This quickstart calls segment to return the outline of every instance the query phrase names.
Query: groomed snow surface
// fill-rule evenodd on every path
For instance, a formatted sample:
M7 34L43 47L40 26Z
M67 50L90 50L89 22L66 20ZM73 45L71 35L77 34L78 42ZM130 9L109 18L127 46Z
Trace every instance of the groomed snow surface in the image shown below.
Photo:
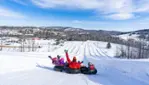
M145 60L135 60L117 59L113 58L114 54L115 54L116 46L117 45L113 44L111 49L105 49L107 42L88 41L82 42L75 41L73 42L65 42L63 46L52 52L5 52L0 52L0 85L149 85L149 63L147 59ZM71 58L75 55L78 59L79 60L83 60L85 65L86 65L88 61L90 61L95 64L96 67L98 71L97 75L72 74L68 74L64 72L59 72L53 71L53 64L52 66L51 61L48 57L48 55L55 56L58 54L65 58L64 49L68 49L69 54Z

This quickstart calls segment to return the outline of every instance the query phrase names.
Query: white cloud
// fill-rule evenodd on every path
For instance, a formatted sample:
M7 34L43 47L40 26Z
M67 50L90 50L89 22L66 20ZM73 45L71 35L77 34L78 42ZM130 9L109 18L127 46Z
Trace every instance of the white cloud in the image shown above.
M110 18L116 20L125 20L135 17L133 14L129 13L119 13L115 14L112 14L105 17Z
M3 17L16 18L25 18L25 16L21 14L10 10L5 8L0 7L0 17L1 17L5 18Z
M120 20L124 19L124 20L133 18L136 17L132 14L134 13L147 12L149 11L149 0L32 0L33 3L38 6L42 8L55 8L72 9L84 9L89 10L87 9L91 10L90 9L95 11L99 14L97 15L104 16L109 16L109 18L116 19L122 19ZM114 15L109 15L109 14L113 14Z
M33 3L43 8L49 8L60 7L64 7L68 9L70 8L74 8L87 9L93 9L97 8L102 4L98 3L98 0L32 0Z
M13 1L20 4L25 5L27 5L27 3L26 3L22 0L11 0Z
M135 5L137 5L136 8L135 12L149 12L149 7L148 3L149 5L149 0L139 0L141 1L137 4Z

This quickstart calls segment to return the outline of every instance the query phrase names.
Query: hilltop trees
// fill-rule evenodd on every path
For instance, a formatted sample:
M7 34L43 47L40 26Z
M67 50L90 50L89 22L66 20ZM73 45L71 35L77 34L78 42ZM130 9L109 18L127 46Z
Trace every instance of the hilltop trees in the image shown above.
M120 46L122 47L117 48L116 52L116 56L114 57L121 58L134 59L138 59L149 58L149 46L145 40L146 39L140 38L136 41L131 39L128 39L126 43L127 44Z

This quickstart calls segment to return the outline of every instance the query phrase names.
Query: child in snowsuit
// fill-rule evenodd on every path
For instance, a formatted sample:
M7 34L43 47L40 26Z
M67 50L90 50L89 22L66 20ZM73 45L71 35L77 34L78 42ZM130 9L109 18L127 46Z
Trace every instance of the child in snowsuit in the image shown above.
M73 57L73 58L72 62L69 57L68 52L69 51L65 50L66 57L68 65L69 68L72 69L80 69L81 65L81 63L78 63L76 57Z
M90 62L88 62L88 69L90 70L94 70L95 69L94 64L93 64Z
M64 58L60 58L60 56L58 54L57 57L52 58L51 56L47 56L52 60L52 64L54 64L56 66L64 66Z

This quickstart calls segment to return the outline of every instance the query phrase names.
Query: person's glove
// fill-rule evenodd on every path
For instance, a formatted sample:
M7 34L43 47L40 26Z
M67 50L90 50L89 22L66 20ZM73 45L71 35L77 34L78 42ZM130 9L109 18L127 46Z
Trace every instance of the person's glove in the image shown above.
M49 56L47 57L51 58L53 57Z
M64 50L64 52L68 52L68 50Z
M80 62L83 63L83 61Z

